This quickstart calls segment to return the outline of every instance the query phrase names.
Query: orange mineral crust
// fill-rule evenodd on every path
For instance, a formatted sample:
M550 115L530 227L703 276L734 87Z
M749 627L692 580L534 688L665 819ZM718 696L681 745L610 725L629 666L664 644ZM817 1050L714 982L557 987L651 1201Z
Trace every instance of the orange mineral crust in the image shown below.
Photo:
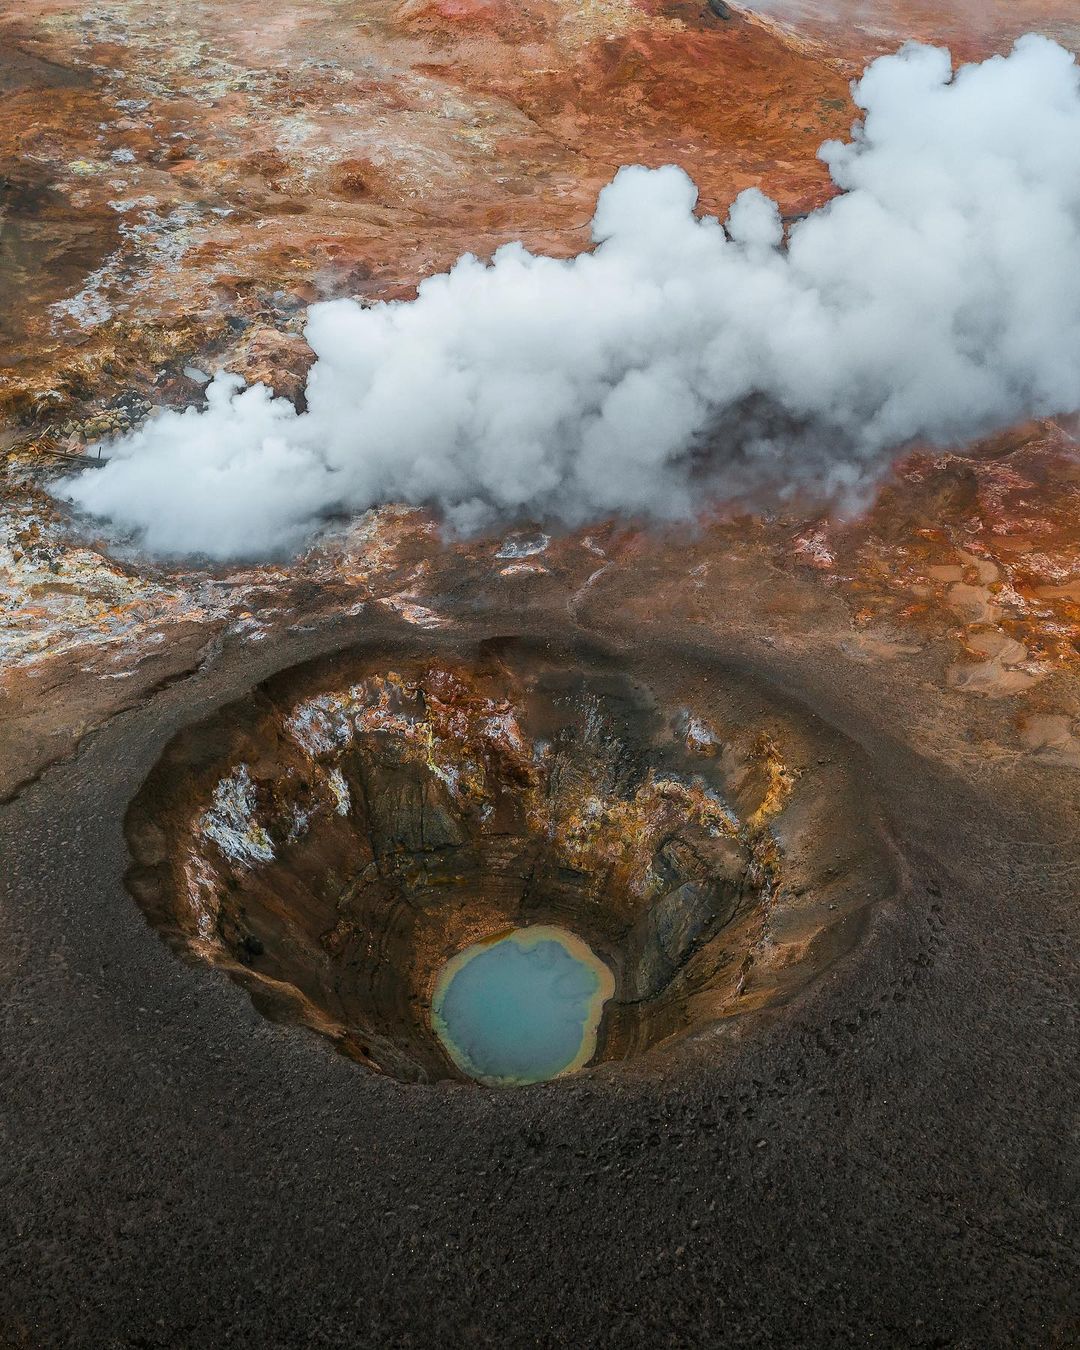
M575 624L604 622L612 605L647 623L659 601L707 633L742 624L781 644L816 633L862 667L926 665L925 687L950 704L949 725L989 703L1001 709L988 735L1019 755L1072 754L1080 616L1077 428L1046 421L952 453L909 451L862 516L821 520L788 503L781 515L703 521L675 533L609 523L510 557L499 539L451 540L424 513L388 508L348 524L296 561L212 570L150 561L71 527L42 484L157 408L198 402L207 373L220 365L300 403L312 356L302 337L306 305L323 297L409 298L420 279L468 250L485 257L509 239L561 256L582 250L597 191L622 163L680 163L700 186L702 210L722 212L742 188L760 185L790 218L823 203L833 189L816 148L854 121L848 83L869 58L909 37L950 43L964 57L1005 50L1027 28L1076 42L1076 21L1065 4L1034 0L1018 5L785 3L727 7L683 2L440 0L287 6L124 0L92 10L54 0L30 0L4 16L0 46L1 273L0 370L2 665L5 779L9 787L160 680L190 668L197 652L226 634L257 643L289 623L376 603L420 627L451 625L462 586L516 617L524 600ZM1065 719L1046 746L1025 729L1033 718Z

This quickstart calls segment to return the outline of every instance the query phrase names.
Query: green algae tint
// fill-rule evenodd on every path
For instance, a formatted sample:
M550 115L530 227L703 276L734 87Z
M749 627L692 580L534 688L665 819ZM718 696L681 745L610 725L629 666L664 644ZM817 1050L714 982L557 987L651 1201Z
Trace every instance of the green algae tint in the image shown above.
M456 954L441 970L432 999L432 1023L438 1038L458 1068L469 1077L492 1087L542 1082L581 1069L594 1055L603 1007L614 991L614 976L582 939L559 927L538 924L481 941Z

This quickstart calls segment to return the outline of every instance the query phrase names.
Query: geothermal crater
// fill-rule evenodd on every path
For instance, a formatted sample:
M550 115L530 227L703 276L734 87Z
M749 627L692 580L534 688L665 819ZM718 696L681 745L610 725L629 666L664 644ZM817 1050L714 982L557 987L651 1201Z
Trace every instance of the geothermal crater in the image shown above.
M583 1067L667 1052L730 1017L784 1000L854 944L869 906L895 889L889 845L849 745L807 714L768 698L748 675L656 661L647 675L625 656L508 639L411 646L385 642L285 671L174 739L129 809L130 888L153 923L182 951L230 973L268 1016L305 1023L367 1067L409 1082L471 1078L494 1085L551 1078ZM541 1050L533 1066L485 1071L482 1052L455 1049L448 997L477 1037L506 1036L507 1019L532 1019L516 1040L537 1033L538 999L551 999L551 1017L578 1016L579 1041ZM492 951L498 944L520 967L499 971ZM484 970L499 983L497 994L479 984Z

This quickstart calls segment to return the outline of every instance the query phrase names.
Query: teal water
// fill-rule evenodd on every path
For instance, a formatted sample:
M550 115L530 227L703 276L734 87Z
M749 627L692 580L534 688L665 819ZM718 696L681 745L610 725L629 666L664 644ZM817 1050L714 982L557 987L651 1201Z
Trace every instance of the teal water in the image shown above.
M615 988L612 974L583 941L565 929L540 924L476 944L459 953L442 969L432 1001L432 1022L437 1035L458 1067L467 1075L488 1085L504 1086L545 1081L584 1066L593 1056L603 1007Z

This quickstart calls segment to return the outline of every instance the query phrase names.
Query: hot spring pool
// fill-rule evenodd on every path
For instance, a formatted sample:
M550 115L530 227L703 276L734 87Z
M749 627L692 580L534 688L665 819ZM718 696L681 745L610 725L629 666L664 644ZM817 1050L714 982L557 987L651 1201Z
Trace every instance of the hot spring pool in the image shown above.
M432 999L432 1023L437 1036L457 1067L470 1077L491 1087L542 1082L581 1068L594 1056L603 1007L614 991L614 976L581 938L558 926L534 925L479 942L456 954L441 970Z

